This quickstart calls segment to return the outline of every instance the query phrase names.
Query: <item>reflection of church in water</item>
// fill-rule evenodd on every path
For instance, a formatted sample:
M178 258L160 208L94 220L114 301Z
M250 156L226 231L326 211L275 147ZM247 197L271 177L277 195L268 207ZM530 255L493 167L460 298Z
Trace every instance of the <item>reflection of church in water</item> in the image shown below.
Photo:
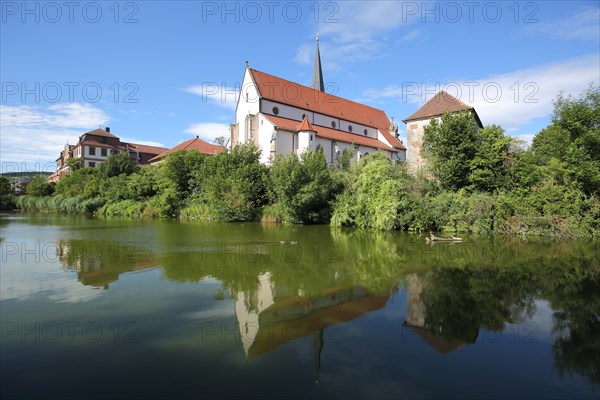
M238 322L244 353L249 358L267 353L288 342L312 335L317 375L320 367L321 352L327 339L326 328L349 321L373 311L383 308L389 299L389 295L373 295L360 286L327 289L317 295L307 296L300 290L296 293L277 286L271 280L271 274L268 272L258 277L259 282L256 289L251 291L232 291L231 296L235 301L235 314Z
M321 353L327 338L327 328L350 321L366 314L384 308L391 295L379 295L371 294L361 286L327 289L316 295L306 296L300 289L296 294L276 285L272 282L270 272L258 276L258 283L256 289L248 291L231 290L231 296L235 301L235 313L244 352L247 358L259 356L272 351L286 343L312 335L317 373L320 367ZM442 328L434 329L426 324L426 307L423 297L423 290L427 282L426 278L411 274L406 279L407 302L406 317L403 328L413 333L438 352L444 354L465 347L465 342L446 338Z

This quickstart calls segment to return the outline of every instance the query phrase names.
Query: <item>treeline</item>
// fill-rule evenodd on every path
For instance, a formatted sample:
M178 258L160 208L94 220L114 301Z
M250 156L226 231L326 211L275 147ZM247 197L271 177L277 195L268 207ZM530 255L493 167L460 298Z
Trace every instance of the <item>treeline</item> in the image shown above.
M577 98L558 96L555 102L552 124L537 134L529 147L509 136L498 126L490 126L475 131L470 114L445 114L439 123L434 120L425 132L427 167L414 174L403 164L395 164L383 154L372 154L351 166L347 152L334 167L328 166L322 151L305 152L299 157L293 155L276 157L269 167L259 164L259 150L251 144L236 147L231 152L208 156L193 152L175 152L157 166L138 168L126 154L111 155L101 168L78 168L55 185L48 184L43 177L35 178L27 188L28 195L18 199L18 207L25 209L41 209L95 213L108 216L161 217L226 221L258 221L301 224L328 223L332 225L385 230L401 230L543 235L561 237L598 237L600 231L600 89L592 86Z

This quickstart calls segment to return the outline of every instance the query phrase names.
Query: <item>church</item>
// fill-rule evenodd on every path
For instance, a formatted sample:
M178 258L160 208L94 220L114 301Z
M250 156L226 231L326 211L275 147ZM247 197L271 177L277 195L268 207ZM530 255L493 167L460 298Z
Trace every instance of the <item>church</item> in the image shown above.
M322 149L328 164L334 164L345 150L351 151L355 162L373 152L382 152L395 161L404 161L406 157L406 148L398 136L398 126L391 121L382 110L326 93L317 38L317 42L312 87L302 85L251 68L246 66L236 109L236 122L230 126L230 144L232 148L239 144L251 142L256 144L261 151L261 162L268 165L276 155L300 154L304 151Z

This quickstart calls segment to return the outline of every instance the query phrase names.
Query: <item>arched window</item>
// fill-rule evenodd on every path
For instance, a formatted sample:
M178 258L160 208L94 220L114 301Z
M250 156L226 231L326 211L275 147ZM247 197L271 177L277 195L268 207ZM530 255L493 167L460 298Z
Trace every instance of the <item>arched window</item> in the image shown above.
M348 130L351 134L353 130L353 126L351 125L348 126Z
M336 128L336 123L337 122L333 121L331 123L332 128Z

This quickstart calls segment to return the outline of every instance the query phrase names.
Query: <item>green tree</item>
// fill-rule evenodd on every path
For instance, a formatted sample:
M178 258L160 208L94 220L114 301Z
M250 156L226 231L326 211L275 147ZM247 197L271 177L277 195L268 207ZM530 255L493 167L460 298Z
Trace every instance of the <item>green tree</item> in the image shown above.
M102 179L100 169L93 167L84 167L62 177L55 187L56 193L68 197L74 197L91 198L99 195L100 183Z
M225 221L248 221L256 219L258 208L265 204L267 197L266 190L267 168L259 162L260 152L254 144L237 145L230 153L224 152L206 157L202 168L195 170L190 183L193 187L192 197L194 201L207 205L214 219Z
M37 175L27 184L26 189L26 194L37 197L50 196L54 191L54 186L48 182L48 178L43 175Z
M111 177L118 176L122 174L129 175L139 170L139 168L135 161L131 158L127 152L112 153L101 166L101 170L103 175L110 178Z
M469 180L472 189L489 192L493 192L504 185L509 161L511 145L512 139L504 134L504 130L500 126L492 125L479 130L476 132L477 147L475 155L470 164L470 169Z
M596 130L600 128L600 87L592 84L588 89L581 93L579 97L574 99L572 96L566 96L561 92L554 101L554 108L552 116L552 120L554 124L568 132L572 141L574 141L591 130Z
M351 183L335 200L331 224L335 226L356 226L360 228L373 228L379 230L392 230L404 227L405 222L402 218L403 212L409 208L409 198L407 189L410 179L402 166L395 165L385 154L375 153L364 158L352 171Z
M215 144L221 146L225 146L226 140L226 138L222 136L218 137L216 137L213 142Z
M425 127L424 137L425 149L424 154L430 163L433 174L440 182L444 188L455 190L465 187L469 184L469 175L471 171L471 163L477 152L477 137L474 123L471 114L467 112L456 113L446 112L439 120L434 117L429 125Z
M73 172L83 167L83 162L82 158L68 158L65 163L66 166L69 167L71 172Z
M271 200L282 213L283 222L294 223L324 223L330 220L331 214L331 203L341 187L333 178L332 170L328 167L323 151L320 149L316 151L304 151L299 159L294 153L287 156L279 156L274 159L270 169L269 191Z
M0 195L5 195L10 193L11 192L11 188L10 181L9 179L3 176L0 176Z

